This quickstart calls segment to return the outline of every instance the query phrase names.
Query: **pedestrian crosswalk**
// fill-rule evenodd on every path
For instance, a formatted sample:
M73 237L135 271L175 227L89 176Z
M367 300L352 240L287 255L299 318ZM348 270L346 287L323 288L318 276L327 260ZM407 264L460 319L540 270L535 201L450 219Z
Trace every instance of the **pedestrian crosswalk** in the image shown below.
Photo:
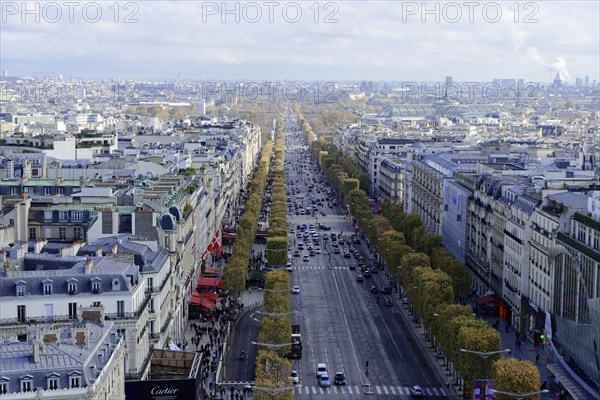
M344 270L342 269L349 269L349 267L347 266L317 266L303 265L299 264L301 265L295 265L294 268L295 269L318 270L322 270L327 269L329 270L334 269Z
M333 386L325 388L315 385L304 385L300 384L295 386L295 393L299 395L308 395L325 394L330 395L335 394L339 394L347 396L355 396L359 397L371 391L375 394L382 396L398 396L402 395L407 396L411 396L410 387L385 385L373 385L369 388L368 386L351 385L339 386ZM428 397L447 397L448 393L445 388L437 387L421 387Z
M327 218L346 219L346 215L344 214L328 214L325 216L320 215L316 216L306 215L297 215L288 213L287 215L289 219L294 218L301 219L314 218L318 218L321 220L327 220Z

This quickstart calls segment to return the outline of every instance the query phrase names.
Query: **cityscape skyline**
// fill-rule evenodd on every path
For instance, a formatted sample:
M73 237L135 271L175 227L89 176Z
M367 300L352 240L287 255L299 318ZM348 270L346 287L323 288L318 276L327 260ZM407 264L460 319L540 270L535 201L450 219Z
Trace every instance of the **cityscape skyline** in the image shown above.
M450 2L399 2L337 2L200 2L127 2L105 3L85 2L73 7L69 2L37 3L26 6L17 2L3 2L1 8L0 70L15 76L27 75L52 77L137 79L186 80L218 79L229 80L310 80L437 81L450 74L457 81L487 81L497 78L511 77L540 82L551 82L558 71L570 83L574 84L576 77L590 76L591 80L599 79L599 26L600 5L595 2Z

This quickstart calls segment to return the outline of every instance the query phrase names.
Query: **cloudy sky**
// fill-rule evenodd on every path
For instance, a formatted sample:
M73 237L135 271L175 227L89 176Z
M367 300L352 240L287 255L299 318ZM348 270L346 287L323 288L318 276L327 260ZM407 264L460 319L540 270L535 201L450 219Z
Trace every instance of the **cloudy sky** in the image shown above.
M443 80L445 75L452 75L455 81L488 80L495 78L522 78L528 81L551 81L558 68L572 79L589 75L591 80L598 79L600 68L600 1L483 1L463 2L359 1L259 1L255 2L215 1L139 1L124 2L79 0L73 7L66 1L42 2L2 1L0 5L0 70L7 70L10 75L21 75L107 78L174 79L181 72L181 79L395 80Z

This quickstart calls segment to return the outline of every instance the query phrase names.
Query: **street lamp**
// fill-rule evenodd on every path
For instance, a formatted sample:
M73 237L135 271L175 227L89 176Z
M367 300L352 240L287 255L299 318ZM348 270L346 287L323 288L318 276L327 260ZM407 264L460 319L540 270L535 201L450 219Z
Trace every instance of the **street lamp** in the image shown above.
M273 400L275 400L275 397L277 393L285 391L294 389L294 387L293 386L287 387L269 388L271 387L261 387L255 386L254 385L253 390L258 390L266 393L271 394Z
M251 344L259 346L262 346L271 349L278 349L284 347L293 345L293 343L274 344L268 343L263 343L252 341L251 340Z
M486 352L470 350L461 348L460 351L464 353L469 353L477 355L483 358L484 362L484 378L483 382L484 388L484 396L486 399L488 394L487 391L487 368L486 370L487 362L487 358L494 355L504 353L509 353L510 355L511 349L502 349L504 350Z
M541 390L541 391L525 393L520 394L511 392L501 391L494 389L490 389L490 392L494 394L501 394L509 396L514 398L518 400L522 400L523 398L535 395L540 394L548 393L550 391L547 389Z
M298 311L294 311L283 313L273 313L261 311L256 311L256 314L260 314L273 317L278 317L293 314L298 314Z

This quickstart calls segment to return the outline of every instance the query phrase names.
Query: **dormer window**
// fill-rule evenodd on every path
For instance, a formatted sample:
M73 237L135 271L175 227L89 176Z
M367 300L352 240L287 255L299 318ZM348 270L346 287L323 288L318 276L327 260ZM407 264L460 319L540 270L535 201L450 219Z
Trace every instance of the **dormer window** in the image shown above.
M71 278L67 280L67 284L68 294L71 295L76 295L78 292L78 283L77 279L73 278Z
M66 221L68 218L68 211L59 211L59 220L62 221Z
M32 391L33 383L33 376L28 374L23 376L20 379L21 392L30 392Z
M9 387L9 383L10 379L8 377L4 376L0 377L0 395L7 394L8 392Z
M97 277L95 277L91 279L91 285L92 293L97 294L101 293L101 279Z
M58 373L54 372L46 376L47 382L47 390L55 390L59 389L60 376Z
M16 282L16 296L19 297L24 297L26 292L26 282L21 280L21 281Z
M81 385L81 373L77 371L75 371L69 374L69 388L79 388Z
M46 296L51 296L53 293L53 281L49 279L44 279L46 280L42 281L43 289L43 294Z

